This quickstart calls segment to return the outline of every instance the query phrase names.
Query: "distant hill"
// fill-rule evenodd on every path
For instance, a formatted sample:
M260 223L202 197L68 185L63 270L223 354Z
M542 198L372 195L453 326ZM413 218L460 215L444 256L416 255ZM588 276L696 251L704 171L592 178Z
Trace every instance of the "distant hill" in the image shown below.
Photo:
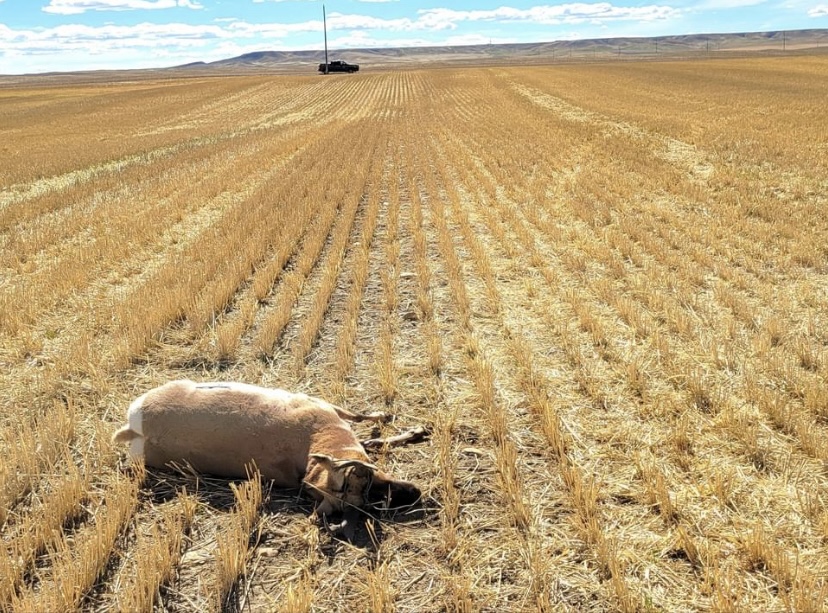
M612 38L513 44L331 50L328 57L360 64L360 72L394 68L469 65L537 64L604 61L647 60L787 54L800 52L815 53L828 52L828 29L667 36L646 38ZM77 83L159 78L160 75L197 77L212 75L245 74L316 74L316 66L325 59L323 50L299 51L260 51L212 62L194 62L169 68L149 69L83 71L11 76L0 76L0 87L13 86L19 82L64 83L68 80Z
M828 29L715 34L702 34L636 38L630 37L514 44L490 44L486 45L351 49L329 52L330 59L341 59L362 64L362 70L410 65L446 65L462 63L502 63L520 60L527 63L557 61L582 61L616 59L658 59L761 52L771 54L818 48L828 49ZM259 51L213 62L189 64L167 70L199 70L225 72L270 71L302 72L315 69L316 65L324 60L324 52L320 50L300 51Z

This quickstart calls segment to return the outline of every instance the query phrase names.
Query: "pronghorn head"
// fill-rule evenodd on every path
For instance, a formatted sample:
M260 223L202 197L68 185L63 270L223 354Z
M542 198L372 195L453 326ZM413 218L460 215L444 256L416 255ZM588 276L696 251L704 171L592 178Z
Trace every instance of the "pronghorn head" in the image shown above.
M410 482L394 479L371 464L360 460L348 459L336 459L329 455L315 453L310 455L309 469L303 481L311 493L320 503L318 510L323 514L342 512L352 508L362 508L378 502L384 502L386 507L399 507L416 503L421 495L419 488Z

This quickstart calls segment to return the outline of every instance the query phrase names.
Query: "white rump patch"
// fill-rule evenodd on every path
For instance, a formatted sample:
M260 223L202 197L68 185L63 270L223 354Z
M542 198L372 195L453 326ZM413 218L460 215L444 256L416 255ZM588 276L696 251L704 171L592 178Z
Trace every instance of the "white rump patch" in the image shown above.
M143 416L143 404L147 395L148 394L144 394L130 404L127 416L130 430L140 435L130 440L129 452L130 456L136 459L144 458Z
M144 437L136 437L130 441L129 450L129 454L133 459L138 460L144 458Z
M143 404L146 398L147 394L144 394L130 404L127 415L129 427L132 431L137 433L143 436L143 429L142 425L143 421L143 417L142 412Z

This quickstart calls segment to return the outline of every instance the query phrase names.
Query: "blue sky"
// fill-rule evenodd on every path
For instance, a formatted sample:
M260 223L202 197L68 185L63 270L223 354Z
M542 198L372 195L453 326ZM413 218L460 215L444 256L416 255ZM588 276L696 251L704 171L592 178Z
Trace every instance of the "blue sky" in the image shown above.
M0 0L0 75L34 72L170 66L195 61L212 61L260 50L318 49L322 47L322 1L309 0ZM536 0L460 0L326 0L329 41L331 49L368 47L548 41L587 38L815 28L828 28L828 0L578 0L542 3Z

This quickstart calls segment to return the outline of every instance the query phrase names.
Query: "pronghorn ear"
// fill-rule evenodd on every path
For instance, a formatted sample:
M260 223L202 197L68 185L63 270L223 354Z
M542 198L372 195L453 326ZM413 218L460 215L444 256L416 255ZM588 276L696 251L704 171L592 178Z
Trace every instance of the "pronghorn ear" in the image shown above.
M313 453L308 456L318 462L319 464L328 469L340 470L351 467L356 467L373 473L377 470L375 466L369 463L360 460L346 459L338 459L326 454Z
M342 469L353 467L358 469L358 472L365 473L374 473L378 470L375 465L359 460L334 460L333 464L335 468Z
M326 468L332 468L335 462L334 458L325 454L313 453L308 456L314 460L321 465Z

